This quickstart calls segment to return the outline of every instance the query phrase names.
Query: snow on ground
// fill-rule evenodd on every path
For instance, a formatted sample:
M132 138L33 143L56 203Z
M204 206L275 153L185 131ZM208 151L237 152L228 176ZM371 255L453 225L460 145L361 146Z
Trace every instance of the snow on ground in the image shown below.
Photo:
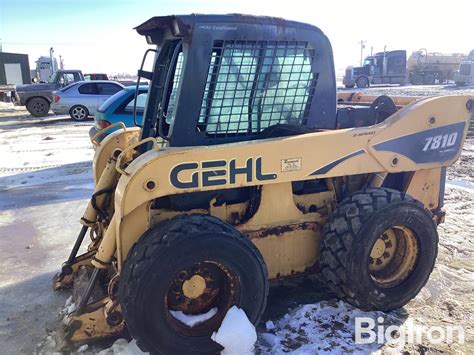
M0 102L0 251L0 342L3 354L49 354L54 352L54 334L70 292L52 292L51 278L66 258L80 227L78 221L92 191L91 159L93 155L87 132L93 122L75 123L65 116L50 116L40 119L29 116L26 111ZM287 352L298 354L389 351L395 344L365 345L354 345L354 320L356 316L384 317L386 324L405 325L411 322L424 326L433 325L463 325L466 333L466 344L445 344L431 345L424 342L405 346L404 350L410 352L452 352L459 350L469 353L474 353L474 300L472 296L474 289L474 178L472 173L474 148L474 139L470 138L464 148L462 158L448 173L446 196L447 222L439 227L440 243L437 264L428 283L418 296L403 309L388 313L364 312L335 299L321 287L317 280L306 280L271 287L266 311L257 329L256 353L270 354ZM368 93L394 95L474 93L474 89L451 90L437 87L373 88L367 89ZM141 354L135 343L120 338L112 344L100 346L91 344L79 350L85 354L101 352L102 355Z
M173 317L181 322L191 328L208 320L214 316L217 312L219 310L216 307L212 308L207 312L202 314L193 315L190 315L186 314L181 311L176 311L170 310L170 312Z
M41 119L30 117L26 111L4 103L0 103L0 262L0 342L3 354L31 354L46 335L55 329L55 321L63 307L68 294L53 292L51 278L66 258L80 227L78 220L92 191L91 160L93 150L88 143L87 134L91 122L75 123L65 116L51 116Z
M245 355L252 354L257 337L256 331L254 326L247 317L245 311L233 305L227 312L218 330L212 334L211 339L225 348L221 351L221 355Z
M382 316L392 324L400 324L402 317L398 318L394 315L387 316L384 312L364 312L341 301L337 302L333 300L302 305L292 310L276 321L270 327L266 327L266 332L259 333L259 343L258 348L262 353L271 354L282 354L286 353L303 354L317 354L347 352L358 352L365 353L377 351L382 345L360 345L355 343L355 317L368 317L375 319Z
M97 352L97 355L135 355L148 354L141 351L138 347L135 341L133 340L129 342L125 339L119 339L114 342L112 346L106 349Z
M397 85L383 86L379 85L370 87L365 89L360 89L356 88L350 89L344 88L342 85L338 87L338 91L345 92L362 92L368 95L378 95L401 96L427 96L450 95L474 95L474 86L467 86L459 87L450 82L449 84L439 85L422 85L416 86L412 85L402 86Z

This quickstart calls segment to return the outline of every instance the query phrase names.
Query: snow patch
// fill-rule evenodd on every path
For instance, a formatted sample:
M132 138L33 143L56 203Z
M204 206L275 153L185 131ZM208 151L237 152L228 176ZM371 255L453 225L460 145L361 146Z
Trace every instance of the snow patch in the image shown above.
M37 354L59 355L63 355L61 353L56 351L56 342L54 336L54 334L47 336L47 338L40 345L40 349Z
M7 210L8 211L2 211L2 213L0 213L0 227L2 226L6 226L14 222L15 218L15 213Z
M202 314L194 315L190 315L186 314L181 311L176 311L170 310L170 312L173 317L191 328L208 320L214 316L217 312L219 310L215 307L214 307L207 312Z
M266 322L265 325L267 330L270 331L268 330L273 330L275 327L274 323L270 320Z
M249 320L247 316L243 310L235 306L229 309L218 331L212 334L211 339L224 347L224 349L221 353L221 355L241 355L252 354L253 352L254 345L257 339L256 331L254 325Z
M89 345L87 344L80 346L77 350L78 353L81 353L86 351L89 347Z
M150 354L141 351L138 347L135 340L129 342L125 339L117 339L110 348L105 349L97 353L97 355L135 355Z
M395 316L380 312L366 312L340 301L322 301L318 303L302 305L286 314L278 320L266 322L267 333L259 333L259 340L257 344L257 352L265 354L318 354L361 353L370 353L378 350L383 345L375 344L365 345L355 344L355 317L369 317L373 319L382 316L388 324L394 323L399 324L403 322Z
M76 310L76 305L77 304L73 303L73 298L71 295L66 301L65 305L63 309L60 313L61 314L68 315L72 313Z

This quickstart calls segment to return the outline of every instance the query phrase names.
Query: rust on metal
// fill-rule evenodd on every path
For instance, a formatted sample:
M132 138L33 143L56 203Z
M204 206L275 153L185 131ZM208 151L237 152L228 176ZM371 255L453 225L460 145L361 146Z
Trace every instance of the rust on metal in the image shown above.
M405 280L411 273L415 267L419 256L419 246L418 241L414 233L409 228L402 226L395 226L383 232L381 236L377 239L372 247L370 255L368 259L368 266L369 272L372 278L380 287L387 288L395 287Z
M164 302L165 317L170 326L180 333L187 336L208 336L219 327L227 311L232 305L236 304L240 294L240 283L237 276L223 264L209 261L197 263L186 269L179 271L171 283L168 289ZM214 307L218 309L217 313L208 320L191 328L175 318L169 311L180 311L186 314L202 314L207 312Z
M73 263L67 270L63 270L59 273L56 274L53 278L53 290L59 290L64 289L72 287L73 281L76 274L81 266L90 266L92 258L95 254L96 251L93 249L84 254L80 255L75 258Z
M72 350L72 343L75 346L111 337L121 333L124 329L125 325L121 311L116 309L111 315L107 314L106 310L108 309L107 305L112 301L108 298L104 298L96 302L87 306L86 310L83 314L79 315L75 313L68 315L57 335L57 350L62 351L68 351Z
M307 230L320 231L321 227L320 223L316 222L301 222L303 223L298 223L285 225L266 228L254 231L241 231L245 234L251 239L258 238L264 238L270 236L281 236L289 232L301 230Z

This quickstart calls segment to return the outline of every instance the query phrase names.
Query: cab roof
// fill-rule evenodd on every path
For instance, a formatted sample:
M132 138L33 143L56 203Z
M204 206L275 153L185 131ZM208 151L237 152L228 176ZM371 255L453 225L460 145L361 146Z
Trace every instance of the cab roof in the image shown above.
M269 28L270 27L277 28L278 35L285 34L285 29L292 30L296 29L314 31L322 35L322 31L318 27L305 23L287 20L282 18L265 16L259 16L240 14L227 14L215 15L192 14L188 15L181 15L159 16L151 18L135 28L138 33L147 37L148 44L159 44L162 40L163 36L172 36L178 38L189 38L196 29L205 30L213 30L218 32L227 31L238 31L239 24L246 25L256 25ZM161 32L161 36L156 35Z

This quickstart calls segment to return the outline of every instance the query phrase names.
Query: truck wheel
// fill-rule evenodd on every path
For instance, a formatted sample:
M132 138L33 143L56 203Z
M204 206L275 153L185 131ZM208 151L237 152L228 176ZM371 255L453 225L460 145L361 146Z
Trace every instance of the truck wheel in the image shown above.
M367 88L369 85L369 80L365 77L359 77L356 82L358 88Z
M423 83L426 85L434 85L436 80L435 75L431 74L426 74L423 79Z
M355 85L353 84L349 85L347 84L346 83L345 88L354 88Z
M26 106L29 113L33 116L38 117L42 117L47 115L49 110L50 106L49 102L45 99L40 97L35 97L28 100L28 101Z
M251 322L256 324L265 308L268 291L268 280L266 267L262 256L256 247L236 229L213 216L196 215L182 215L162 222L145 233L131 249L123 266L118 293L127 327L141 349L153 353L185 354L193 352L207 353L218 352L223 348L211 340L210 335L218 329L228 309L234 305L243 309ZM209 319L191 328L174 317L171 311L180 311L186 314L203 314L217 307L217 313Z
M421 75L417 74L415 74L412 78L411 83L414 85L422 85L423 83L423 77Z
M76 121L82 121L88 118L89 114L89 113L88 109L84 106L80 105L76 105L71 108L69 113L70 113L71 118Z
M464 86L465 86L465 82L455 82L455 85L459 87Z
M394 190L379 188L371 188L355 193L341 202L324 227L321 249L321 267L323 277L330 288L337 296L362 309L387 311L400 308L414 298L426 283L433 268L437 254L438 234L430 213L420 203L409 196Z

